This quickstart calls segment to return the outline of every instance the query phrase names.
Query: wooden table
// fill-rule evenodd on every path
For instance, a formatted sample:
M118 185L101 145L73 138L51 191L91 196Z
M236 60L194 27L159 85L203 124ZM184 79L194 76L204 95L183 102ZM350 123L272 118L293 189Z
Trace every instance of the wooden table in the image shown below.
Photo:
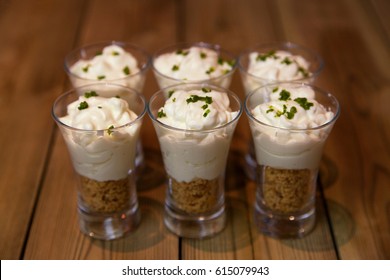
M141 0L106 1L102 0L45 0L35 1L0 0L0 135L0 259L390 259L390 22L389 18L390 2L386 0L336 0L332 1L310 0L212 0ZM228 165L226 193L229 216L227 227L220 235L204 240L193 240L176 237L165 228L162 221L165 185L159 146L150 119L146 116L142 130L142 138L147 159L147 176L141 178L144 188L138 192L143 220L137 231L125 238L109 242L92 240L79 232L77 219L75 182L70 160L62 138L50 115L51 106L56 97L70 87L63 65L64 56L74 48L91 42L114 40L131 42L144 48L151 54L162 47L179 41L218 43L235 54L255 44L276 41L291 41L316 50L325 59L325 67L315 84L335 94L341 105L341 114L326 144L321 166L317 200L318 221L314 231L303 239L279 240L267 237L257 232L252 222L252 217L255 183L245 177L242 166L247 143L250 133L246 116L242 115L233 140ZM158 89L153 73L149 70L143 94L148 98ZM238 72L235 72L231 88L243 99L245 95Z

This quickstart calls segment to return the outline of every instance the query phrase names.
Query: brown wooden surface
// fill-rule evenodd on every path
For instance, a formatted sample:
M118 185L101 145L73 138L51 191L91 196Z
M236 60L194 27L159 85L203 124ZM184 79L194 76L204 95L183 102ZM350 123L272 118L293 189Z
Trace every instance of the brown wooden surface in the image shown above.
M241 1L227 0L112 0L55 0L0 0L0 259L390 259L390 2L386 0L245 0ZM179 41L217 43L236 54L253 44L287 40L312 48L322 55L325 61L325 67L316 84L332 92L341 102L341 114L326 144L320 172L320 183L317 202L318 222L314 231L303 239L279 240L259 234L251 221L255 184L245 177L242 167L249 131L246 115L241 116L233 141L228 165L226 193L229 216L227 228L220 235L204 240L179 239L165 229L162 220L165 186L159 146L150 120L145 118L142 135L147 161L148 176L141 177L141 184L147 188L139 192L142 222L138 230L126 238L109 242L92 240L79 233L76 211L76 192L70 160L63 141L50 115L51 105L56 97L70 87L63 68L63 59L71 49L85 44L106 40L128 41L143 47L151 54L162 47ZM143 93L148 99L157 89L157 84L150 70ZM243 99L244 94L238 71L234 77L231 88Z

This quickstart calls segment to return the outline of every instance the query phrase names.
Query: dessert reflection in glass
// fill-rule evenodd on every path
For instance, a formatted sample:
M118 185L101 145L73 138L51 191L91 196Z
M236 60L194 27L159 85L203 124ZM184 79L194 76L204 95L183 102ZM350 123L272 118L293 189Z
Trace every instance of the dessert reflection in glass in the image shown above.
M219 46L202 42L196 43L181 43L164 48L156 52L153 57L152 65L156 79L161 89L173 85L183 83L206 83L227 88L229 88L232 78L237 66L235 56L223 49Z
M134 175L136 148L142 123L146 110L146 104L143 96L133 89L115 84L99 84L87 85L70 90L57 98L52 109L52 116L59 127L68 149L78 181L78 207L80 226L82 232L94 238L107 240L118 238L135 229L140 221L140 216Z
M148 112L151 118L159 140L165 168L168 179L168 186L166 196L164 222L171 231L180 236L194 238L201 238L216 234L224 228L226 222L224 184L226 164L232 137L237 123L242 111L242 106L238 97L229 90L208 84L197 84L184 84L172 86L159 91L152 96L148 105Z
M287 82L266 85L257 89L247 96L245 102L245 110L248 117L255 149L256 161L256 181L257 185L254 215L254 221L261 232L273 236L282 238L305 236L315 225L315 196L318 170L325 142L339 114L339 103L331 94L309 84Z
M151 63L151 58L149 54L141 48L130 43L114 41L108 41L87 45L71 51L65 58L65 70L73 86L78 87L94 83L111 83L118 84L132 88L141 93L143 89L147 71L150 67ZM138 141L137 146L136 164L137 168L141 168L144 162L144 155L141 141Z
M238 66L246 94L247 95L259 87L271 83L292 81L296 82L313 83L323 68L323 62L321 57L314 52L304 47L288 42L283 42L279 43L274 43L257 45L244 51L239 55L238 62ZM247 163L246 168L246 172L249 178L255 179L256 162L255 158L253 142L251 141L248 146L248 152L245 158Z

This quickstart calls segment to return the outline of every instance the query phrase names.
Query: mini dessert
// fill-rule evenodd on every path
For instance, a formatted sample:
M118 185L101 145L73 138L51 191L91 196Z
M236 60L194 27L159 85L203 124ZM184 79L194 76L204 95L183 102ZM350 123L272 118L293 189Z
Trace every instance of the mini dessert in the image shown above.
M200 81L213 80L215 84L227 88L230 83L231 75L234 71L235 67L235 61L231 58L224 58L221 53L211 47L211 46L199 44L187 48L179 49L157 55L153 63L157 80L161 88L181 82L188 81Z
M327 109L315 99L315 93L311 87L298 84L296 85L276 86L268 92L263 92L262 100L266 101L251 109L251 113L261 124L252 123L251 127L254 140L259 175L263 183L262 194L265 205L272 210L283 213L292 213L300 210L308 204L312 196L312 189L315 184L319 162L321 158L323 145L331 128L320 128L335 118L335 113Z
M151 118L159 140L161 151L168 180L164 211L164 222L167 228L180 237L201 238L213 235L221 231L226 226L225 195L225 170L232 136L242 111L242 106L238 97L227 89L209 84L191 83L185 83L165 88L160 90L152 96L148 104L148 112Z
M287 42L275 43L259 45L253 47L241 53L238 60L238 65L246 94L248 95L260 87L273 83L279 82L296 81L308 83L312 83L321 70L323 63L320 57L310 50L295 44ZM256 176L256 163L253 140L252 138L248 144L248 152L245 157L246 163L245 170L248 177L254 180Z
M119 45L113 44L103 48L101 51L97 51L95 55L91 58L81 58L72 65L69 66L70 77L73 85L76 87L86 84L90 84L92 81L115 82L120 84L126 86L140 90L142 88L143 78L141 75L137 75L141 70L135 57Z
M309 83L313 82L322 69L323 65L322 59L316 54L310 50L295 44L287 42L283 43L279 43L260 45L251 48L241 53L238 60L238 64L242 80L247 95L257 88L264 85L277 82L297 81Z
M146 72L150 66L150 56L142 49L134 45L128 43L122 42L109 41L87 45L74 50L67 55L65 59L65 69L73 86L77 88L84 85L100 83L113 83L132 88L141 93L142 92L146 76ZM137 173L140 173L144 163L144 156L141 141L138 141L136 159Z
M107 97L99 96L99 91L87 91L77 100L69 104L67 108L67 115L59 119L60 122L72 128L69 133L64 133L64 137L69 149L75 170L80 176L80 197L84 205L91 211L102 213L108 213L120 211L128 206L130 197L128 177L129 170L134 169L134 160L138 136L140 129L140 123L134 122L138 117L134 112L130 110L127 101L119 97Z
M250 74L268 81L287 81L304 79L309 77L311 73L309 71L309 62L303 57L299 55L294 55L288 51L280 50L273 50L263 53L253 52L249 54L249 65L247 71Z
M200 89L192 89L188 90L182 89L169 91L169 96L164 105L158 111L157 120L166 126L161 129L155 126L158 133L165 166L170 181L172 198L176 207L187 213L202 213L210 211L217 205L222 188L220 178L224 173L225 166L232 134L230 129L234 129L235 125L231 128L220 128L238 118L240 111L231 111L229 98L226 93L220 92L206 87Z

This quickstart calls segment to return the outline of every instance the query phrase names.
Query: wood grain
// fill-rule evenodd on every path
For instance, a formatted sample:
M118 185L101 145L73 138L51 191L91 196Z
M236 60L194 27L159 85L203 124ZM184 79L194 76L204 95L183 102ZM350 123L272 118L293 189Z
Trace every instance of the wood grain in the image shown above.
M0 199L0 259L275 259L390 259L390 118L388 112L390 101L390 39L389 2L385 0L299 0L250 0L242 1L226 0L200 1L182 0L118 0L114 1L96 0L41 1L37 3L25 0L2 0L0 4L0 77ZM312 233L301 239L280 240L267 237L257 231L252 220L255 183L245 176L243 165L250 133L245 113L240 119L232 143L226 173L226 203L228 214L227 228L218 235L202 240L179 238L166 229L162 220L165 191L165 175L158 143L150 118L145 117L141 133L146 159L146 167L139 179L139 199L143 222L136 231L124 238L108 242L93 240L80 233L76 208L76 190L71 163L63 140L50 115L50 109L55 98L70 86L63 68L63 59L68 52L83 45L108 40L127 41L142 47L151 54L163 47L181 41L193 42L202 41L218 44L237 55L243 50L256 44L277 41L292 41L317 51L325 60L325 68L315 83L334 94L340 102L341 114L326 144L320 170L320 182L317 195L317 225ZM148 100L158 89L153 73L149 70L143 93ZM245 96L238 70L230 87L243 101Z
M45 258L52 259L146 259L154 258L159 259L174 259L178 257L178 238L167 232L162 222L164 187L153 186L153 192L148 193L140 193L140 204L143 220L138 230L126 238L113 242L93 241L81 235L78 230L77 225L75 185L74 181L62 180L65 185L57 184L58 176L50 177L51 173L61 176L65 170L69 171L66 178L70 177L71 164L68 160L64 166L62 158L66 157L65 145L57 136L57 140L54 144L53 156L44 185L39 206L36 213L37 221L33 226L25 257L35 259ZM138 37L144 27L144 19L141 15L146 11L153 14L153 10L161 17L161 12L165 9L167 18L173 18L171 15L173 6L164 6L163 10L151 5L152 1L146 2L132 1L131 5L124 1L119 1L119 5L112 5L106 1L90 1L85 9L86 13L82 15L84 27L80 29L79 41L75 44L83 45L91 42L113 40L134 41L143 46L142 38ZM68 203L64 201L67 205L72 204L67 213L73 214L66 219L59 222L57 211L62 211L61 205L56 204L62 197L66 197ZM35 250L35 245L49 239L54 241L49 246ZM169 38L171 30L168 23L161 32ZM55 188L68 188L66 194L56 193ZM49 230L41 231L47 223L56 224ZM62 228L73 229L72 233L61 230ZM65 244L69 250L57 247ZM152 133L152 129L149 123L148 135ZM159 30L150 26L152 32ZM145 149L150 146L146 141ZM144 89L150 89L148 83ZM68 240L69 236L77 236ZM68 241L64 243L60 241L64 239ZM112 24L106 26L107 21Z
M20 259L28 232L45 167L51 140L53 124L50 114L50 110L53 98L61 92L64 79L62 68L62 61L67 49L72 45L72 37L77 28L79 1L43 1L36 3L25 1L0 1L1 16L0 29L2 36L0 47L0 74L2 78L0 82L0 125L1 129L0 146L0 171L0 259Z

